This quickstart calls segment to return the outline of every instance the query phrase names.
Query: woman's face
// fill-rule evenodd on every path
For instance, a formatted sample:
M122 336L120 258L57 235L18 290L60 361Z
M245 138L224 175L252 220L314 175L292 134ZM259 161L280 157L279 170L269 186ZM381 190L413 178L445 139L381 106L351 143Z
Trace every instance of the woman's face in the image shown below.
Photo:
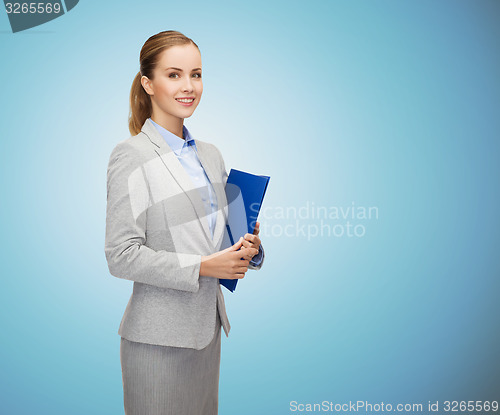
M180 46L173 46L161 53L157 66L154 70L153 79L149 79L143 75L142 80L142 84L146 91L151 97L153 109L153 117L158 120L171 121L175 118L182 119L190 117L193 113L201 98L203 87L201 76L201 56L199 50L192 44Z

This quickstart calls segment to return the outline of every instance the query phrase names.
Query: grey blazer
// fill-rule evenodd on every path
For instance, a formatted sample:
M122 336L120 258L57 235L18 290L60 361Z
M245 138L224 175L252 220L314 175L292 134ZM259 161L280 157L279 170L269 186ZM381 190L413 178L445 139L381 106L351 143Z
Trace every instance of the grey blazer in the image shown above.
M118 331L119 335L131 341L160 345L202 349L210 343L216 330L216 304L219 312L222 325L227 337L230 330L230 325L226 313L223 293L218 279L199 275L202 255L208 255L219 251L226 228L227 214L227 201L224 190L227 174L221 153L213 144L196 140L198 155L217 196L218 209L214 235L212 239L204 207L199 191L171 149L148 118L144 124L140 133L118 143L111 153L107 173L107 196L105 253L110 273L116 277L134 281L133 292L127 305ZM260 269L264 261L258 266L249 265L249 269Z

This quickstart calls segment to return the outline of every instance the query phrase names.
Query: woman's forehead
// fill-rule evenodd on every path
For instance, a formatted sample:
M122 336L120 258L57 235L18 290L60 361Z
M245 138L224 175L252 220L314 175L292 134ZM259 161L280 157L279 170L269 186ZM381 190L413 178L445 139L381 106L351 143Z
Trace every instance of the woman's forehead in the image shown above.
M159 61L159 66L164 67L162 68L175 67L184 70L191 70L195 68L201 68L201 56L197 48L193 44L187 45L179 45L171 47L162 52Z

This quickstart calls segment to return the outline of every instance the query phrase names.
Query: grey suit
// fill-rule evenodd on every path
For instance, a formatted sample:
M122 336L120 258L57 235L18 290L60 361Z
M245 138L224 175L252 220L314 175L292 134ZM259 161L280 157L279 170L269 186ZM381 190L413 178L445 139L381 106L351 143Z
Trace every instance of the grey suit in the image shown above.
M218 149L210 143L196 140L199 158L214 188L219 209L212 240L206 215L199 192L171 149L150 121L146 120L139 134L118 143L111 153L108 165L105 252L110 273L116 277L134 281L133 290L118 331L119 335L131 341L166 346L202 349L211 342L216 331L216 309L227 337L230 330L230 326L226 313L223 294L218 279L199 275L202 255L209 255L220 250L227 216L227 202L224 190L227 174L222 156ZM248 269L260 269L262 263L257 267L250 265Z

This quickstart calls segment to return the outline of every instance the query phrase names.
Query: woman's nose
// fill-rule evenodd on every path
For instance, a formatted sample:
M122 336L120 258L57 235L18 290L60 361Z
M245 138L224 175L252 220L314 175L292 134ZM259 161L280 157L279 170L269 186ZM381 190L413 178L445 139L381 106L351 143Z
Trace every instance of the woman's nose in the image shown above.
M191 81L189 77L187 77L185 82L183 86L183 91L192 91L193 89L192 81Z

